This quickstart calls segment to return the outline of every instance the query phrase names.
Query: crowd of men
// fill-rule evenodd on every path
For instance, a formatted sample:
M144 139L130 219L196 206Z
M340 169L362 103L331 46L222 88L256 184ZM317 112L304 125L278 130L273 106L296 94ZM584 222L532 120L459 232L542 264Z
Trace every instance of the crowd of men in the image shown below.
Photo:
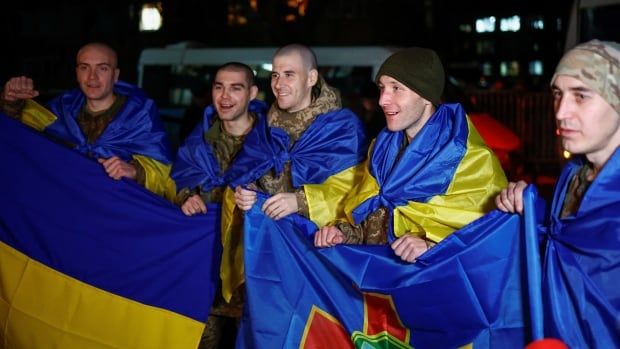
M275 101L270 107L256 98L258 92L252 69L239 61L219 66L212 83L212 104L205 108L203 116L173 158L154 102L137 87L119 80L118 58L112 48L102 43L88 43L77 52L76 75L79 88L65 92L47 104L48 112L31 99L39 96L32 79L23 76L11 78L3 87L0 110L99 162L110 178L132 180L176 204L186 216L206 213L208 203L222 203L224 253L220 289L213 304L199 348L218 348L225 329L238 325L244 301L243 269L230 262L241 246L243 212L253 207L260 192L268 196L261 209L275 221L296 213L316 223L315 246L325 249L338 244L389 244L398 258L410 263L458 229L496 208L508 212L522 213L525 182L509 183L496 157L485 144L460 104L442 103L445 73L439 57L432 49L416 47L399 50L384 62L375 78L386 127L370 140L360 118L342 105L337 91L319 74L316 57L310 48L299 44L284 45L273 54L271 86ZM599 196L611 196L620 172L620 46L616 43L593 40L569 50L559 63L551 83L557 127L564 149L575 155L562 174L554 196L550 222L560 229L588 216ZM594 186L597 196L588 196ZM610 301L618 307L618 298Z

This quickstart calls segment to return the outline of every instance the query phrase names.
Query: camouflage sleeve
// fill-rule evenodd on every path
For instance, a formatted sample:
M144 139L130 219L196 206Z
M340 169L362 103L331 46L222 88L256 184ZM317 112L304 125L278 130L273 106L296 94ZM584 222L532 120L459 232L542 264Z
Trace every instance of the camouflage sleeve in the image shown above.
M146 176L144 168L137 160L133 159L128 162L135 167L136 173L136 179L135 177L136 182L142 186L144 186L146 181Z
M343 243L350 244L363 244L363 230L361 225L355 225L345 222L341 223L336 223L336 227L344 234L345 238Z
M179 205L177 206L182 206L189 197L197 193L196 190L191 190L188 188L182 188L177 194L174 200L174 204Z
M310 216L309 211L308 203L306 197L305 191L304 191L303 187L299 187L301 188L295 190L295 194L297 202L298 207L298 211L297 213L307 218Z
M388 210L382 207L369 215L360 225L354 225L347 223L338 223L337 227L342 231L345 236L345 243L356 244L383 244L387 243Z
M14 102L9 102L4 100L0 98L0 110L12 118L17 120L21 120L22 112L24 108L26 101L21 99Z

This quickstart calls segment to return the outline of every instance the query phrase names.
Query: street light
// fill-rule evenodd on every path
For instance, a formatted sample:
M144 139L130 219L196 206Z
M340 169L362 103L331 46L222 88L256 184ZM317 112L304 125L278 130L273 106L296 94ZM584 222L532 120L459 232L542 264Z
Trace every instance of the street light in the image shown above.
M139 30L142 31L156 31L160 29L162 25L161 2L156 3L147 3L143 4L140 15Z

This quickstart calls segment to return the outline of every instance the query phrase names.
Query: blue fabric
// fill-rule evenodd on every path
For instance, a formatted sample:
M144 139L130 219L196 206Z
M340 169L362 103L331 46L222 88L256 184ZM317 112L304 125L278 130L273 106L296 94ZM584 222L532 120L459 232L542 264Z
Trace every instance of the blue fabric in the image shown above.
M287 160L291 163L292 184L296 188L305 184L321 184L329 177L361 162L366 157L367 141L363 124L353 112L345 108L319 115L297 141L291 147L289 135L282 129L268 126L267 120L261 120L250 134L246 137L243 148L239 153L235 162L229 170L231 181L231 187L248 184L257 180L270 170L274 169L277 175L281 173Z
M108 177L102 167L95 161L43 137L38 133L0 113L0 161L11 168L0 172L0 240L36 260L67 275L96 287L139 302L173 311L204 322L208 315L218 279L221 250L219 229L220 209L218 205L208 205L208 214L187 217L175 206L129 180L116 181Z
M179 149L172 170L171 175L177 186L177 191L186 188L194 188L201 185L203 191L207 192L217 187L228 184L229 180L228 175L228 171L222 171L213 152L211 145L205 141L205 136L217 112L212 104L205 109L202 123L196 126L192 132L187 138ZM251 100L248 110L256 115L257 121L266 118L267 104L259 100Z
M545 317L545 336L560 338L571 348L620 348L620 334L618 325L620 320L620 288L618 287L620 278L620 149L616 149L615 153L603 168L586 192L576 215L563 219L559 218L568 185L583 163L583 159L575 159L566 165L557 183L551 209L550 226L543 270L543 290Z
M436 195L444 194L448 188L459 164L466 152L469 132L466 115L460 104L442 104L407 147L399 157L405 136L405 132L391 132L386 128L381 131L377 137L370 156L369 167L371 175L375 178L381 190L380 194L365 201L352 211L352 216L356 224L360 224L368 215L383 206L391 213L395 207L405 205L409 201L426 202Z
M93 154L97 157L108 158L112 156L117 156L126 161L131 160L134 154L145 156L166 164L171 164L170 150L166 134L154 101L146 97L141 89L130 84L119 81L114 85L114 93L126 96L127 100L99 138L92 144L88 143L76 119L85 102L85 95L78 89L70 90L50 101L48 107L59 119L47 127L45 132L59 139L72 144L80 152L84 154Z
M339 245L333 248L317 249L313 246L312 235L317 229L311 222L295 214L277 221L269 219L259 209L264 198L260 196L258 204L245 214L244 237L244 253L247 299L236 348L284 348L301 347L302 336L308 340L308 320L311 310L317 307L337 320L350 336L363 332L366 325L363 293L377 293L391 298L401 322L410 332L409 341L402 344L419 348L453 348L473 342L475 348L522 348L529 340L527 301L528 295L524 248L523 217L494 211L449 236L412 264L401 262L388 245ZM543 208L531 204L527 214L538 223Z

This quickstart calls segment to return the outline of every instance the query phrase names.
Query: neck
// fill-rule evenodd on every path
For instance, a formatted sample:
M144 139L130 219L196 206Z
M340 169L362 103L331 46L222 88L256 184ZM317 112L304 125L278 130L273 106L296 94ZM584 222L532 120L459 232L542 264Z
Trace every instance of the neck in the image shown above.
M611 153L603 154L599 153L595 154L586 154L586 158L592 163L592 170L588 177L589 180L594 180L600 171L613 154L613 152L609 152Z
M417 122L404 131L410 144L413 138L414 139L417 134L424 126L428 121L433 114L435 113L436 109L432 104L430 104L424 108L422 115Z
M88 110L92 112L99 112L107 109L110 108L116 99L116 95L112 94L111 95L105 98L100 100L89 99L88 98L86 102Z
M592 164L594 176L595 177L605 165L614 154L620 146L620 127L618 131L613 134L605 147L595 152L585 154L585 156Z
M248 113L247 113L234 120L222 121L223 127L226 132L234 136L241 136L246 134L250 131L252 124L252 119Z

